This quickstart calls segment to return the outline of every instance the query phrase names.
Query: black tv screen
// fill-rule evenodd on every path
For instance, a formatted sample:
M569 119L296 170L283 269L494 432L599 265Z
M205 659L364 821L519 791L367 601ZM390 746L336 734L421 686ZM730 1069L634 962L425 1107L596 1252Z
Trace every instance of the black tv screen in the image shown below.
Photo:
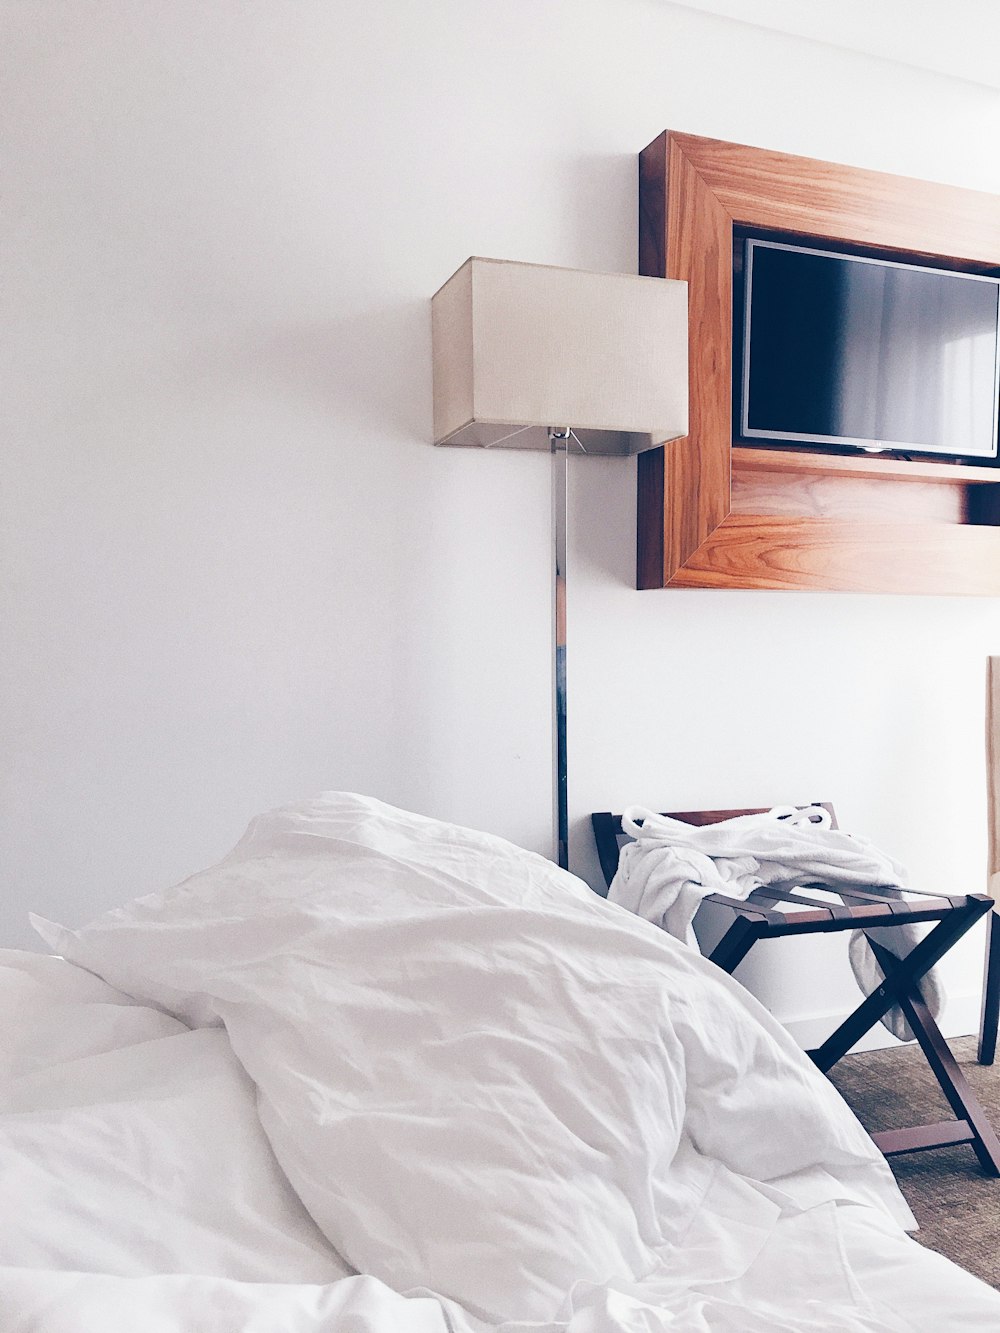
M744 254L742 357L737 369L738 435L745 441L794 442L996 459L1000 387L1000 278L870 258L748 237Z

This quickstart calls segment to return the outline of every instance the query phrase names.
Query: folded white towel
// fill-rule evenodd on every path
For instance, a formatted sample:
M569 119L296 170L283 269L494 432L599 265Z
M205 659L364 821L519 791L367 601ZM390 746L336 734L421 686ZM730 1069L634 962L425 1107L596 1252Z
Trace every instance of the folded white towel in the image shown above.
M635 840L624 846L608 898L652 922L692 947L698 948L692 921L703 898L717 892L742 900L760 886L817 883L828 889L871 887L902 890L907 876L902 866L864 840L831 828L829 814L820 806L804 808L777 807L763 814L741 816L700 828L638 807L628 808L622 818L623 831ZM849 955L859 985L869 995L884 979L862 931L852 937ZM921 936L913 925L879 928L876 939L899 957L905 957ZM903 1041L914 1037L898 1005L884 1016L884 1026ZM932 1013L939 1013L942 999L939 982L931 974L921 981L921 992Z

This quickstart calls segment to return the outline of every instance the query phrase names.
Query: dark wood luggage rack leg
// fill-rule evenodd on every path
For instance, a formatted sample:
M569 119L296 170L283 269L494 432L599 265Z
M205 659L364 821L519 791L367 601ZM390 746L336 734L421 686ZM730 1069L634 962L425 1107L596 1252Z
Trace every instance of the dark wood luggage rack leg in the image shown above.
M818 1049L807 1052L821 1071L826 1074L894 1004L899 1004L957 1120L875 1133L870 1136L886 1157L962 1144L971 1146L986 1174L1000 1178L1000 1141L919 992L919 979L936 964L984 913L985 901L973 897L967 907L952 911L902 960L868 938L885 979L883 985L865 999ZM758 939L776 934L772 914L740 915L708 957L731 975ZM1000 927L992 933L1000 939Z
M885 976L905 974L895 990L904 1014L956 1117L955 1121L901 1130L887 1131L871 1136L885 1156L953 1143L969 1142L987 1175L1000 1176L1000 1141L960 1068L922 997L907 960L900 967L898 959L869 938L873 952Z
M809 1053L824 1074L845 1055L867 1031L875 1025L894 1004L902 1003L912 986L942 958L975 921L976 916L970 913L956 912L939 923L902 961L868 939L885 976L884 984L866 998L820 1047ZM882 956L889 958L888 970L882 964Z
M980 1064L992 1065L995 1057L1000 1017L1000 908L995 907L987 919L987 937L983 996L978 1058Z

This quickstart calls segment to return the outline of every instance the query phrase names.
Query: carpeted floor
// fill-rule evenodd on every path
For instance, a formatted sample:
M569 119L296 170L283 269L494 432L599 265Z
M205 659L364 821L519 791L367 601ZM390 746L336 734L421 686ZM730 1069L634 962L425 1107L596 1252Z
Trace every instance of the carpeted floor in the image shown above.
M910 1154L892 1159L893 1171L921 1227L915 1238L941 1253L1000 1290L1000 1179L985 1177L971 1148L964 1146ZM870 1132L954 1118L919 1048L913 1044L846 1057L830 1073L834 1083ZM975 1062L976 1039L969 1037L950 1042L953 1052L996 1127L1000 1129L1000 1063L982 1067Z

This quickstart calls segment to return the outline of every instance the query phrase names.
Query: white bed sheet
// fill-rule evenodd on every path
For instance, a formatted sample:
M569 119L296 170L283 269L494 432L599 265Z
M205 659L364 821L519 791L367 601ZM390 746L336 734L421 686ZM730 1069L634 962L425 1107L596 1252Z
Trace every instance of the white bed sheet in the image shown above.
M245 901L238 912L221 900L218 877L185 886L164 918L161 901L137 905L91 936L90 966L129 975L144 1005L63 959L0 953L0 1210L13 1223L0 1231L0 1328L20 1333L273 1330L289 1333L480 1333L497 1328L536 1333L781 1333L908 1333L1000 1329L1000 1295L905 1236L906 1210L883 1163L831 1088L735 984L649 927L602 903L545 863L452 833L444 858L438 830L410 830L387 863L372 847L400 835L399 814L327 803L320 809L256 826L222 877ZM271 1139L327 1235L353 1219L359 1231L340 1248L373 1260L355 1277L307 1215L275 1161L229 1038L262 1090ZM519 1036L483 1026L480 989L499 977ZM431 1065L400 1056L418 992ZM470 1254L454 1241L461 1190L478 1243ZM173 1008L208 1025L194 1031L147 1001L165 985ZM533 1156L542 1141L549 1152L579 1152L547 1175ZM209 926L187 937L198 914L226 931L224 949ZM444 1083L428 1082L444 1046L450 1047ZM187 1001L178 1004L176 961L184 959ZM748 1115L749 1148L727 1146ZM469 928L468 911L491 924L485 936ZM254 903L260 914L249 936L240 930ZM609 1207L594 1218L594 1189Z
M845 1333L997 1333L998 1294L904 1235L868 1207L841 1208L837 1221L851 1291L844 1304L815 1295L828 1287L826 1259L812 1247L816 1237L789 1221L781 1221L754 1271L738 1281L691 1278L680 1296L675 1292L669 1298L610 1286L582 1288L574 1294L574 1312L555 1322L502 1325L502 1333ZM354 1276L330 1284L244 1282L193 1275L120 1276L0 1266L0 1325L6 1333L259 1333L463 1333L493 1333L484 1325L428 1294L397 1294L374 1278Z

